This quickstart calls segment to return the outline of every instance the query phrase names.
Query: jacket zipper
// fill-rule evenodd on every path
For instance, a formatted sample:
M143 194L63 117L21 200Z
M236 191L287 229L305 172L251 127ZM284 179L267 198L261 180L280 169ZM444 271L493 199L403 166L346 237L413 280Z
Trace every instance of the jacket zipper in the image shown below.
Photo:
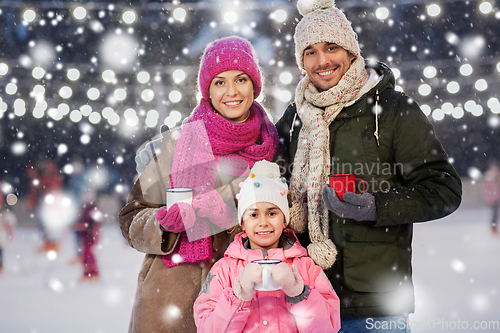
M375 132L373 133L375 137L377 142L377 146L380 146L379 135L379 126L378 122L379 112L379 92L380 91L376 90L375 107Z
M297 112L299 111L296 110L291 126L289 133L289 142L292 142L292 138L294 130L295 123L297 115Z
M239 304L231 316L231 317L228 323L224 332L225 333L226 333L229 328L229 326L236 312L237 312L241 305L243 301L241 299Z

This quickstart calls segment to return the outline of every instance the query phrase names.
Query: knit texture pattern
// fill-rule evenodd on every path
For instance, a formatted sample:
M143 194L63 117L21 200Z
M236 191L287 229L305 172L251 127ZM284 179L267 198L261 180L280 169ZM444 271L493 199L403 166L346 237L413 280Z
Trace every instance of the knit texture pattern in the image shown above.
M244 123L235 124L225 119L214 111L207 100L202 99L191 115L185 122L178 140L174 157L170 182L171 187L192 187L195 191L214 187L218 172L223 164L224 172L236 177L246 177L256 161L264 159L271 161L276 153L278 138L277 131L261 105L256 102L252 103L249 119ZM163 257L163 261L169 268L182 262L193 263L212 260L212 245L209 219L197 216L193 227L181 233L178 243L172 253ZM195 239L192 243L188 239Z
M241 185L240 193L236 195L238 202L238 223L242 223L242 216L246 209L252 205L259 202L267 202L276 205L283 213L285 220L285 225L289 224L289 211L287 195L288 195L288 186L285 178L281 177L278 164L262 160L255 163L248 178Z
M309 235L312 243L308 247L308 253L318 265L325 269L333 265L337 252L335 246L329 238L328 211L324 204L322 196L322 186L328 183L328 176L330 172L330 137L329 126L347 103L356 99L358 95L368 78L363 57L359 56L351 65L338 84L326 91L319 92L306 75L297 86L295 102L297 106L298 114L302 121L303 125L299 134L298 144L291 181L291 196L292 206L290 210L291 228L298 232L303 232L308 225ZM307 210L304 210L304 202L307 202Z
M305 73L303 66L303 54L305 49L309 46L317 43L324 42L334 43L348 51L357 58L361 55L356 33L353 30L351 24L347 19L343 12L336 8L333 1L317 0L299 0L297 5L300 12L303 16L302 20L297 24L294 36L295 46L295 53L297 64L300 70Z
M193 197L192 207L198 216L206 218L213 224L214 224L225 230L229 229L234 226L233 221L234 213L232 207L226 204L216 189L204 188L200 188L197 191L197 195ZM192 241L193 237L188 239Z
M200 67L198 75L198 85L204 99L209 100L209 88L212 81L215 76L220 73L231 70L239 70L247 74L253 82L254 88L254 94L255 98L259 96L262 88L262 75L258 63L256 53L252 46L246 39L240 37L232 36L217 40L211 43L206 47L200 63Z

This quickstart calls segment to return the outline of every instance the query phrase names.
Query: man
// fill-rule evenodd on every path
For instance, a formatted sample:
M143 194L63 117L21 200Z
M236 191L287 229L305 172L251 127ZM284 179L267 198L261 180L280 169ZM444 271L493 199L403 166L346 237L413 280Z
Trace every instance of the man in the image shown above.
M291 173L291 227L299 232L308 230L309 239L301 239L303 243L310 241L307 252L325 271L341 301L342 332L377 332L376 328L383 328L382 332L407 332L408 313L414 312L414 302L411 260L413 223L428 221L444 217L457 209L461 200L461 182L434 133L433 127L414 101L403 93L394 91L394 77L387 65L377 62L366 65L359 48L357 37L345 15L329 1L298 1L299 12L304 16L297 25L294 37L297 64L305 76L297 86L295 100L287 109L276 125L280 134L280 155L289 158ZM342 202L328 185L328 174L354 173L367 184L364 194L346 193Z

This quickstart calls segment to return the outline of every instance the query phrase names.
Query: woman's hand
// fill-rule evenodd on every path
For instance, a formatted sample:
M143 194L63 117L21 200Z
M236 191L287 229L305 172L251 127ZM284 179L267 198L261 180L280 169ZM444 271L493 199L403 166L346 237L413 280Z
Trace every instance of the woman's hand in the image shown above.
M192 207L188 203L180 202L173 205L167 210L166 206L163 207L156 212L156 219L163 228L167 231L175 233L179 233L187 229L191 228L194 224L196 217L195 213Z
M219 194L215 189L203 189L201 190L197 190L193 199L193 208L197 216L206 218L219 227L227 229L233 226L233 211L223 200Z

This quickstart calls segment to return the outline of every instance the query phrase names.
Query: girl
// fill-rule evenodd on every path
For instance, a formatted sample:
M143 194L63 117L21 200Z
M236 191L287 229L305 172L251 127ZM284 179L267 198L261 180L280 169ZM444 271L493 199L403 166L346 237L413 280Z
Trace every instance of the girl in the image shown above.
M225 253L224 257L213 266L194 305L194 314L198 332L337 332L340 328L339 300L322 270L307 256L306 251L299 243L292 230L285 228L289 222L289 212L287 196L288 189L285 179L280 177L279 168L277 164L259 160L253 167L250 175L243 184L239 195L238 210L238 219L244 232L237 234ZM255 286L262 283L262 266L251 261L260 259L276 259L282 262L275 265L272 271L273 282L280 289L271 291L256 291Z

